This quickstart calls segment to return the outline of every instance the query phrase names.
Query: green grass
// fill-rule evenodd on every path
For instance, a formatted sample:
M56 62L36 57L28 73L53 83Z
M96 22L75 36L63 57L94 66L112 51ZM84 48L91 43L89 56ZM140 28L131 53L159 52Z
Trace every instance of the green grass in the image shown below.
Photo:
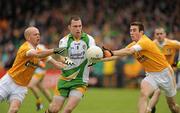
M83 99L77 107L73 112L74 113L137 113L137 106L139 95L139 90L137 89L101 89L89 88ZM45 109L42 110L37 112L35 108L35 99L30 91L29 92L24 101L18 113L43 113ZM166 103L163 92L158 103L157 108L157 112L155 113L170 113L170 112ZM8 104L4 102L2 103L0 103L0 113L6 113L8 108ZM177 94L176 99L179 105L180 103L180 90ZM48 106L48 102L43 97L43 102L45 103L44 107L47 108Z

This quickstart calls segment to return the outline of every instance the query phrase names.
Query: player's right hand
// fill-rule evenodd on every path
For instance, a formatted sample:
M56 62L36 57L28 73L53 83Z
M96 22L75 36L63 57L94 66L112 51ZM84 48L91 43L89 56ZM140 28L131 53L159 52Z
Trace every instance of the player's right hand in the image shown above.
M54 48L54 54L63 54L63 52L67 49L64 47L60 48Z
M102 59L100 58L91 58L90 60L89 58L88 67L89 67L94 65Z
M103 56L104 58L113 56L113 52L109 49L108 49L103 46L102 48L103 54Z
M71 58L65 57L65 59L64 63L68 65L75 65L73 61L71 60L69 59Z

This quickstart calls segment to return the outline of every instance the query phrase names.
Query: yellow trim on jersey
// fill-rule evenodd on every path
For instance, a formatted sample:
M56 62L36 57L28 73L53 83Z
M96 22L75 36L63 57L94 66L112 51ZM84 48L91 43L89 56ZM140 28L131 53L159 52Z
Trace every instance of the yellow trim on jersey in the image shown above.
M80 91L83 95L86 91L87 90L87 86L84 86L76 88L76 90Z
M76 78L79 73L79 69L78 71L74 73L67 77L65 77L61 75L60 76L61 81L62 80L69 81Z
M59 96L60 96L60 90L59 92L58 87L57 84L54 90L54 95Z

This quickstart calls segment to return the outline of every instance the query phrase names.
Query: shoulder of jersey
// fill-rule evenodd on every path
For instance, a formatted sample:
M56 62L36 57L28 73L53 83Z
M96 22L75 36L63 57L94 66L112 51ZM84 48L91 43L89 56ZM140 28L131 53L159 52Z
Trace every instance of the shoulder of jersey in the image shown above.
M166 45L173 45L178 43L178 41L176 40L166 39Z
M89 38L93 38L94 39L91 35L87 34L87 35Z
M40 49L43 50L47 48L42 44L38 44L37 47L37 49Z

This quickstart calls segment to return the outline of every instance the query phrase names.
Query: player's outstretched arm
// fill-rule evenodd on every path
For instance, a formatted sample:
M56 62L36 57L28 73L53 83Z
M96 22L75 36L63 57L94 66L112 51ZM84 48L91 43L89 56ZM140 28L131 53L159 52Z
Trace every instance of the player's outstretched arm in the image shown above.
M105 62L106 61L110 61L119 59L121 57L116 56L112 56L110 57L106 57L99 60L98 62L101 61Z
M100 60L98 61L108 61L115 60L124 56L130 55L134 53L136 51L132 48L124 48L119 50L115 50L113 51L109 49L103 47L102 50L103 50L104 58L103 58Z
M102 47L103 53L104 58L108 57L117 56L126 56L134 53L135 52L134 48L124 48L119 50L115 50L113 51L104 47Z
M66 48L56 48L52 49L45 49L40 51L38 50L32 49L28 51L27 51L26 55L29 56L34 56L39 58L43 58L49 56L53 54L60 54L60 55L64 52Z
M60 69L64 68L68 65L62 63L62 62L57 61L53 58L50 56L49 56L47 60L47 62L52 64L55 68Z
M74 65L74 63L70 58L62 56L60 56L60 60L59 58L60 62L64 62L62 63L69 65Z
M133 54L135 51L135 49L133 48L123 48L123 49L112 51L113 55L116 56L125 56Z
M59 48L54 48L53 53L56 54L62 55L65 51L67 48L66 47L63 47Z

